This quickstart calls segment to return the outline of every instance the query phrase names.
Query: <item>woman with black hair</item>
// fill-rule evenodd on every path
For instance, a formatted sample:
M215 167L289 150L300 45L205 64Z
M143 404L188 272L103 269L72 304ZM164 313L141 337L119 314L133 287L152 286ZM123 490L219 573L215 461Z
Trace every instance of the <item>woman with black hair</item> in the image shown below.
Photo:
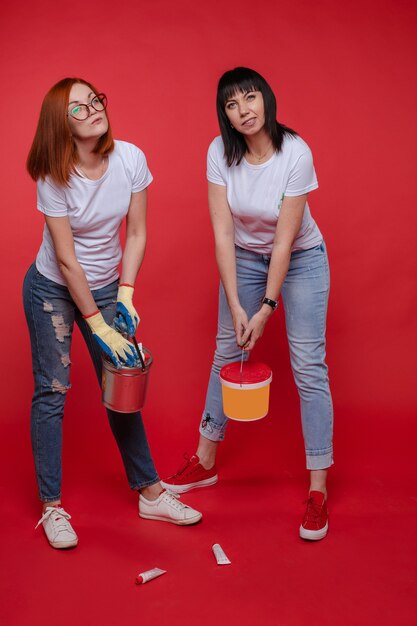
M200 439L196 454L187 460L177 473L162 483L176 493L214 484L218 479L215 463L218 443L223 440L228 419L223 412L219 371L225 364L240 360L243 349L245 359L262 335L267 321L272 317L282 294L293 374L300 398L307 468L310 472L310 488L306 511L300 529L302 539L319 540L327 535L328 525L326 479L328 469L333 463L333 412L325 354L325 334L329 284L329 271L324 239L310 213L307 195L318 187L310 148L295 132L276 121L276 100L271 88L260 74L247 68L239 67L225 73L220 79L217 94L217 111L221 134L209 146L207 165L210 211L215 240L216 257L221 279L217 343L200 430Z

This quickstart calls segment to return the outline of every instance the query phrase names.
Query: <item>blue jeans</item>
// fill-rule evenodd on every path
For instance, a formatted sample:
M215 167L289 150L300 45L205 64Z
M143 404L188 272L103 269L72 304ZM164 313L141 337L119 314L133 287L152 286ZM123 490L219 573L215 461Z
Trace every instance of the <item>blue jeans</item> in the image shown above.
M281 292L285 310L286 328L293 374L300 398L302 426L305 446L307 469L314 470L327 468L333 464L333 412L327 366L325 362L325 338L327 307L330 282L326 249L324 243L309 250L292 252L289 268ZM228 420L223 411L219 372L225 364L241 360L241 350L237 345L233 323L223 287L220 285L218 328L215 353L208 388L205 407L200 427L200 434L213 441L223 441ZM249 319L258 311L265 293L270 257L236 247L237 278L239 300ZM248 352L243 356L248 359Z
M32 401L31 422L31 438L40 498L44 503L60 499L61 493L61 473L62 425L66 395L70 387L70 352L74 320L80 329L93 362L99 383L101 383L102 363L100 350L88 326L74 302L67 288L52 281L40 274L34 263L29 269L24 280L23 291L24 307L30 335L35 388ZM140 489L159 481L151 455L140 411L126 415L107 409L110 426L120 450L131 489ZM117 281L105 287L92 291L94 299L106 322L110 325L114 319L118 286Z

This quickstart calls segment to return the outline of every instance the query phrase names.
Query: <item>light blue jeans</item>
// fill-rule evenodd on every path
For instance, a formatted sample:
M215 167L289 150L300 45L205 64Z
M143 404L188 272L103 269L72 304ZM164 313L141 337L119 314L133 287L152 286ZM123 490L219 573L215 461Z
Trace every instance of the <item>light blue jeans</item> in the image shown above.
M61 471L62 425L66 395L70 387L70 354L74 322L78 325L88 348L100 384L101 382L102 364L101 353L97 343L66 287L53 282L41 274L34 264L29 268L24 281L23 292L24 306L31 342L33 371L35 387L32 401L31 422L31 439L40 498L44 503L60 499L61 493ZM140 412L124 414L107 409L109 422L120 451L131 489L138 489L156 483L159 479L154 466ZM105 287L92 291L93 297L106 322L111 325L115 314L118 285L117 281Z
M289 268L281 292L284 305L287 335L293 374L300 398L302 426L305 446L307 469L312 470L324 469L333 465L333 412L327 366L325 362L325 342L326 320L330 280L325 242L314 248L292 253ZM228 420L223 411L219 372L225 364L241 360L241 350L237 345L232 318L223 288L220 284L218 328L215 353L208 388L205 407L200 427L200 434L213 441L223 441ZM265 293L270 257L236 247L237 276L239 300L249 319L258 311Z

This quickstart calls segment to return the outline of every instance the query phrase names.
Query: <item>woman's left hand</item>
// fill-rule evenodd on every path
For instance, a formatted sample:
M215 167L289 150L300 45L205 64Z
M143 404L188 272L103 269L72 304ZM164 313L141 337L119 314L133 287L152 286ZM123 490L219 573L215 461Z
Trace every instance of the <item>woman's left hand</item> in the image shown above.
M269 311L265 312L263 308L250 319L247 327L242 337L241 346L243 350L248 351L252 350L259 339L263 334L265 326L271 314Z
M277 301L283 283L288 270L293 243L300 229L307 199L307 194L294 197L284 197L278 220L269 269L265 295L271 299ZM262 335L267 321L273 313L273 309L268 304L263 304L260 309L251 319L242 338L241 347L246 351L252 350L258 340Z
M134 337L140 320L139 316L133 305L132 301L134 290L133 286L125 284L119 286L117 298L116 315L114 320L114 324L119 331L126 334L130 337Z

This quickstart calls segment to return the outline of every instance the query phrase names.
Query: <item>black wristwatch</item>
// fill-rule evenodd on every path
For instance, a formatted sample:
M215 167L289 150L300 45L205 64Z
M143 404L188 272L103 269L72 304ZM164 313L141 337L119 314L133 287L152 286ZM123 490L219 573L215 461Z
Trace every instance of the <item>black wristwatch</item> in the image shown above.
M262 304L265 304L270 306L274 311L277 309L278 305L278 301L273 300L266 297L265 297L262 302Z

